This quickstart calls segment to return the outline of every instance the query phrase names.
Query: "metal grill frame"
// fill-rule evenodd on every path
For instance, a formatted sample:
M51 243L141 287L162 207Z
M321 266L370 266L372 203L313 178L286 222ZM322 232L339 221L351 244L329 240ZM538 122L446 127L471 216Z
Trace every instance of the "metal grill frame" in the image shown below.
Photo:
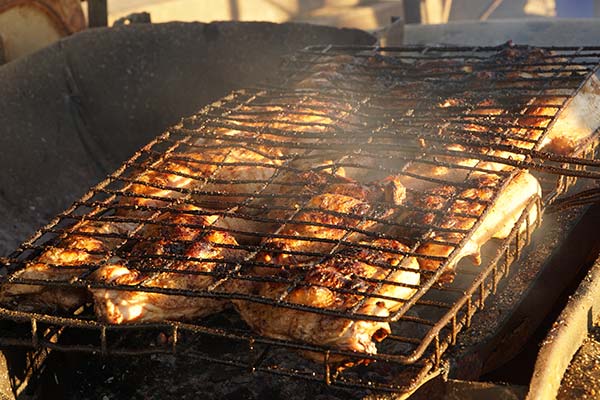
M198 324L175 322L113 326L80 318L31 313L0 308L2 319L26 322L31 326L31 339L0 338L1 345L44 347L56 349L114 354L138 354L177 351L178 338L181 332L192 332L247 342L250 349L256 343L307 351L321 352L325 354L323 373L314 375L261 367L260 362L265 356L251 357L258 362L250 364L199 356L208 360L248 368L253 370L320 380L343 386L399 391L413 390L425 376L441 366L443 352L455 342L457 333L469 324L475 310L482 308L489 294L495 292L499 280L508 274L510 263L519 256L534 228L528 225L527 211L534 207L543 210L542 199L532 199L508 238L501 242L494 257L473 276L471 284L409 354L384 354L372 355L358 354L325 347L265 338L249 332L243 334L227 332ZM72 206L39 231L6 260L6 264L23 263L23 257L30 259L41 251L39 242L47 234L60 234L64 232L59 226L66 218L78 220L74 215L83 205L91 210L85 219L93 219L95 211L101 214L103 205L93 199L101 191L108 197L103 201L122 193L109 187L117 180L130 184L140 183L123 176L147 156L174 154L178 146L193 140L194 132L210 127L240 129L239 125L224 124L230 114L243 107L250 106L263 95L280 93L283 99L297 96L308 98L316 94L309 91L287 93L285 83L283 87L273 85L235 92L226 98L206 108L196 116L189 118L148 144L107 179L96 186ZM517 168L507 173L490 204L521 167L561 175L560 182L553 193L545 197L544 207L566 191L576 177L595 178L599 173L588 170L600 164L592 158L559 156L546 153L536 148L524 150L511 146L499 148L529 156L527 160L510 160L484 154L449 152L441 148L428 149L428 154L462 156L507 164ZM438 270L430 275L413 296L393 315L385 318L359 314L352 315L313 308L292 303L219 292L207 293L182 290L135 287L135 291L144 291L191 296L245 299L278 306L348 318L392 322L401 320L415 304L423 303L422 298L432 287L470 235L466 234L461 242ZM330 355L344 355L352 359L369 359L402 364L413 371L410 385L376 384L372 382L346 381L343 375L333 373L329 360ZM315 46L298 53L304 55L327 55L332 51L358 53L369 51L374 54L391 52L415 54L419 56L401 55L402 58L429 58L428 53L434 52L475 54L465 58L478 60L480 52L500 52L507 46L480 48L436 48L432 47L388 48ZM107 338L107 331L151 329L157 328L169 331L173 340L168 348L151 348L142 350L110 349ZM64 346L39 337L38 322L51 325L96 330L100 335L99 345ZM547 133L557 117L588 80L598 69L598 63L589 63L594 67L586 70L585 75L560 105L551 106L557 110L543 130ZM468 139L459 135L444 138L434 134L421 134L419 139L455 143L461 140L468 146L490 146L489 142ZM378 97L378 91L374 90L365 97L353 98L354 105L347 115L359 115L372 97ZM574 52L576 57L592 58L600 55L586 53L600 48L564 48L552 47L545 50L553 51ZM74 282L53 282L49 284L58 287L89 287L89 282L82 279ZM284 130L259 128L255 133L259 135L287 134ZM284 65L283 70L289 72L288 85L308 70L288 71ZM319 168L362 167L358 165L335 162ZM9 279L8 282L48 285L45 281ZM181 190L185 198L197 194L212 195L198 190ZM574 64L570 61L551 74L560 74ZM370 132L386 132L391 128L384 126L374 126ZM594 140L582 154L593 157ZM134 238L144 224L140 225L123 240ZM319 99L334 100L335 96L324 91ZM162 207L154 211L153 218L170 208ZM407 160L414 159L414 149L405 152ZM544 97L545 85L532 98ZM111 285L91 284L94 287L116 289ZM248 193L249 199L256 199L262 193ZM345 243L343 239L337 241L336 246L356 244ZM480 223L485 217L485 212L478 216ZM544 138L543 134L537 138L537 144ZM405 255L415 255L414 248ZM500 63L499 67L516 67ZM345 121L346 126L353 125L353 121ZM470 230L471 234L477 227L477 223ZM473 171L478 168L462 167ZM260 143L271 144L268 139ZM164 159L159 157L153 165ZM517 119L524 115L510 116ZM233 146L228 142L221 146ZM132 291L131 286L122 289ZM524 233L519 232L524 224ZM254 254L261 250L254 248Z

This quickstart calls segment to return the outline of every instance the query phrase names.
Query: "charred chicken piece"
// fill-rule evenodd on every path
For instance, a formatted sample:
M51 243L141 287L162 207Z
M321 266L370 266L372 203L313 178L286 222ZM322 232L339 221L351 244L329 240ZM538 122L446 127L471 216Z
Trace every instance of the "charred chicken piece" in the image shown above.
M301 277L299 285L292 288L276 281L252 286L251 294L276 300L288 292L284 300L289 303L349 313L354 307L357 314L387 317L413 294L420 278L416 259L395 253L409 251L406 246L394 240L378 239L373 241L360 243L381 249L347 247L328 260L314 265L310 263L306 265L290 264L275 271L263 270L264 275L288 281ZM359 315L352 319L250 302L235 300L234 304L242 317L254 330L265 336L287 340L297 340L321 346L330 346L337 349L372 354L377 354L376 343L392 333L388 322L363 320ZM323 354L304 352L305 357L322 362ZM330 362L344 362L346 357L332 356ZM379 286L378 281L384 282Z
M158 217L156 222L143 231L142 238L135 242L127 258L128 263L123 259L115 259L94 273L93 279L98 282L124 286L138 287L149 290L164 289L204 290L215 281L215 275L225 272L242 259L244 252L234 247L238 244L231 235L210 229L210 225L214 222L215 217L194 213L203 210L192 206L182 206L179 210L165 212ZM229 303L220 299L164 294L149 291L93 288L92 292L96 314L102 320L113 324L200 318L223 310Z
M537 179L525 171L520 171L500 192L494 203L488 206L483 202L491 200L500 182L499 177L488 174L481 174L473 179L482 186L463 190L456 199L450 200L445 196L439 196L443 191L450 193L457 189L450 187L446 188L440 187L432 191L421 200L421 207L429 207L434 204L437 209L446 209L444 201L451 206L447 216L442 216L437 225L443 228L451 228L465 230L469 230L473 228L478 219L482 220L472 233L470 238L462 247L452 263L448 265L440 280L441 283L453 281L455 265L463 258L470 256L475 264L479 265L481 261L480 248L492 238L503 239L507 237L530 202L536 196L541 197L541 189ZM447 257L458 247L459 243L464 237L464 233L454 232L433 232L417 250L417 253L430 256ZM434 271L440 267L443 262L419 257L419 263L422 269ZM528 213L526 217L532 227L541 211L535 205ZM432 214L420 214L420 220L425 223L432 223L436 217ZM435 241L454 243L454 245L437 243ZM519 229L525 229L524 223ZM488 212L481 218L485 211Z
M267 239L264 246L267 250L259 255L267 262L273 261L279 264L286 264L302 262L315 256L310 254L304 255L299 253L313 253L323 255L328 253L334 246L336 241L345 237L346 241L356 240L362 235L352 229L368 230L376 225L375 218L386 218L393 214L395 206L401 204L405 196L405 190L397 177L390 177L379 181L364 185L352 180L341 180L337 183L331 184L324 189L322 194L316 195L309 200L302 211L298 212L292 219L281 228L280 234L293 237Z
M364 239L365 235L349 231L355 228L367 231L377 225L371 219L375 214L382 219L392 215L393 205L399 205L404 199L404 189L395 176L376 183L364 185L351 181L329 185L322 194L313 197L302 211L282 227L280 233L288 237L267 238L263 243L264 249L255 259L265 265L253 268L252 275L290 280L301 277L300 286L291 290L287 301L298 304L333 310L347 310L357 305L364 295L346 295L332 289L354 288L375 291L375 296L388 294L399 301L387 301L376 297L368 298L359 308L359 313L386 317L403 300L411 296L414 289L409 285L417 285L419 280L418 265L414 258L407 258L393 251L405 252L409 249L398 241L383 239ZM282 339L291 339L373 354L376 350L373 340L381 340L391 332L387 323L348 319L236 300L234 304L245 321L261 334ZM255 284L239 280L237 290L276 299L290 289L287 284L276 282ZM348 242L357 241L380 249L362 248L358 250L350 246L344 246L340 252L330 257L326 257L341 238ZM389 280L376 290L371 278ZM389 201L390 205L375 204ZM312 354L306 355L311 358L318 357ZM394 269L402 262L402 268Z
M325 171L313 171L284 173L275 179L262 193L263 197L258 197L245 207L239 208L234 215L221 218L214 224L218 227L235 231L235 235L238 242L246 244L259 244L261 236L256 233L266 234L274 231L296 211L300 204L320 193L327 193L337 195L343 195L373 202L385 202L391 205L400 205L405 196L405 190L398 177L391 177L364 185L343 176L343 170L336 170L336 173Z
M229 208L242 201L263 186L282 163L279 151L259 146L253 150L242 147L225 147L200 153L170 153L157 165L150 169L148 164L142 165L142 171L137 176L137 181L143 182L133 184L124 190L134 196L123 196L120 201L120 205L133 206L146 206L163 207L175 199L182 197L186 193L178 189L197 189L203 193L192 196L195 203L203 207L220 209ZM135 215L146 216L150 212L133 210L129 207L119 209L119 215Z
M21 270L13 274L14 278L70 283L89 270L99 267L102 263L124 238L110 235L123 235L131 228L130 224L115 222L86 220L75 224L66 234L65 238L45 250ZM6 283L0 289L0 303L23 309L41 310L50 309L70 310L84 304L87 298L85 289L61 287Z

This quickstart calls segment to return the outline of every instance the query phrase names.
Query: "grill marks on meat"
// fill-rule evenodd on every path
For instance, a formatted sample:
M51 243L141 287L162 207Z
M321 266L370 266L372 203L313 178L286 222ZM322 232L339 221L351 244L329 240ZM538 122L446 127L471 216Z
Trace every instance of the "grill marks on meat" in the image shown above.
M264 246L267 250L260 255L268 262L285 265L302 261L314 255L293 254L295 252L327 254L339 240L351 241L360 235L359 231L365 231L375 227L377 219L384 219L394 212L393 206L397 206L404 200L405 192L404 188L396 177L392 177L364 185L352 180L346 180L338 179L338 183L331 184L321 190L322 193L311 198L292 219L284 224L279 233L286 236L266 239Z
M454 259L446 268L439 282L449 282L454 278L456 264L463 258L470 256L475 264L479 265L481 261L480 248L492 238L503 239L507 237L533 197L541 197L541 189L537 179L525 171L521 171L500 191L495 201L490 206L485 203L492 201L501 181L498 176L486 174L476 175L470 182L475 183L476 187L462 190L456 198L452 199L447 196L455 193L456 187L439 187L429 191L427 195L419 201L424 207L433 206L438 210L448 209L448 212L441 216L430 213L420 214L415 220L430 224L437 219L437 226L466 231L471 230L479 220L479 225L475 228L470 237L463 245ZM417 249L417 253L427 256L449 257L466 235L459 232L433 231ZM442 261L418 257L422 269L435 271L442 265ZM541 211L535 206L528 211L526 218L532 227ZM518 229L525 229L526 225L521 225Z
M76 224L67 232L65 237L56 244L49 247L21 270L14 274L13 278L71 283L92 268L97 268L108 256L109 252L113 250L124 239L109 235L122 235L130 229L130 224L115 222L111 223L87 220ZM6 283L0 289L0 304L13 305L21 309L62 309L66 310L75 308L83 304L87 298L87 293L84 288L66 287L59 287Z
M182 197L187 193L179 189L190 189L202 192L191 196L195 203L203 207L221 209L230 207L251 195L264 185L282 163L279 152L259 147L253 150L242 147L224 147L214 150L208 150L203 153L186 152L169 154L154 167L139 174L138 181L143 182L130 185L124 190L135 197L122 197L119 205L132 206L144 206L163 207L174 200ZM147 215L143 212L133 213L129 207L117 211L118 215ZM146 164L141 168L147 168Z
M413 287L419 283L418 262L414 259L403 254L410 249L396 240L370 238L352 229L367 231L375 227L374 214L384 219L393 215L393 205L399 205L404 199L404 190L397 178L391 177L369 185L361 185L352 181L329 185L323 193L313 197L279 232L283 237L268 238L263 243L264 250L255 257L263 266L252 268L251 275L264 277L268 282L256 283L238 280L237 290L272 299L284 298L286 302L334 311L348 311L355 307L357 314L386 317L415 292ZM376 353L375 341L379 341L391 333L389 323L331 316L239 300L233 300L234 305L242 317L252 328L269 337L294 340L372 354ZM326 258L340 240L347 242L360 242L365 248L356 249L351 246L341 246L336 253ZM308 352L307 357L317 359L321 356ZM360 294L348 293L348 290L358 290ZM384 280L385 284L379 285L376 280ZM289 282L298 282L295 287Z
M158 217L156 222L143 231L143 237L135 241L126 261L122 259L115 259L95 272L93 279L98 282L140 288L206 290L215 280L215 275L224 273L243 258L244 252L235 248L237 244L236 240L226 232L215 231L209 227L217 217L194 214L190 212L203 210L192 206L183 206L175 212L165 212ZM131 322L140 322L198 318L221 311L227 306L227 302L218 299L164 294L135 290L118 290L93 288L92 292L96 314L104 321L115 324Z
M375 354L377 350L375 343L382 340L392 332L388 322L361 320L359 315L386 317L413 294L420 278L417 260L390 251L406 252L409 248L397 241L385 239L359 242L369 246L382 248L386 250L344 248L329 259L320 263L290 264L277 270L263 269L263 274L271 279L297 280L299 284L294 288L276 281L254 285L250 289L252 294L273 299L283 298L286 302L334 311L347 312L355 311L358 315L352 319L242 301L233 301L241 316L254 330L265 336L288 340L298 340L312 344L329 346L343 350ZM323 355L309 352L304 355L321 362ZM343 357L334 357L330 361L342 361ZM381 286L375 281L386 282Z

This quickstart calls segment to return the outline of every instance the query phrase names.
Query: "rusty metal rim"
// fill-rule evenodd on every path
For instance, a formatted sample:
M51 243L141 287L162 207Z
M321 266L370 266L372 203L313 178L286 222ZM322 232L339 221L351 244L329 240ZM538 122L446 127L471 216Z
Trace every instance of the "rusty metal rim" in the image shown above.
M581 346L588 333L590 327L600 315L600 257L596 261L586 277L575 292L547 335L539 352L526 400L539 400L556 398L563 377L574 355Z

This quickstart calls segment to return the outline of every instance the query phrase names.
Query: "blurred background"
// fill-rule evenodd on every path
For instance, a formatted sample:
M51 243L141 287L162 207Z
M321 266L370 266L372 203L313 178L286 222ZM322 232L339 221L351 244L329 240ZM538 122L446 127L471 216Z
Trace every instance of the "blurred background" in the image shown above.
M593 17L598 10L599 1L589 0L406 0L388 0L384 1L368 0L108 0L109 23L135 12L146 11L151 14L153 22L164 22L173 20L209 22L215 20L262 20L275 22L298 21L338 26L346 26L364 29L373 29L389 23L390 16L403 16L406 8L411 10L408 16L414 22L434 24L463 20L512 18L587 17ZM415 21L415 9L418 9L419 21Z
M226 20L283 22L290 21L342 27L349 27L375 31L390 24L391 19L396 17L413 24L442 24L457 21L472 20L574 18L591 18L600 16L600 0L381 0L147 0L9 0L0 0L0 61L6 62L32 52L72 33L91 27L142 22L195 21L205 22Z

